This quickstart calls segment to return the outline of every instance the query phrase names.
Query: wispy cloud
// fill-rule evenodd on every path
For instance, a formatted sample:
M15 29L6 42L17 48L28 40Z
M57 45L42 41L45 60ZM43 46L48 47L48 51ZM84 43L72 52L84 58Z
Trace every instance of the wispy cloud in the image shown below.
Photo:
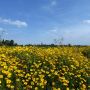
M57 5L57 1L55 0L51 0L48 4L48 5L42 7L46 10L50 10Z
M56 6L57 4L56 0L52 1L51 0L50 6Z
M56 28L52 29L49 31L52 33L57 33L58 31L58 29Z
M4 35L3 34L7 35L8 33L7 34L6 29L0 27L0 36Z
M90 24L90 19L86 20L83 20L83 23Z
M0 18L0 23L6 24L13 25L20 28L21 27L27 27L29 25L27 23L23 21L17 20L6 19Z
M3 27L2 29L0 26L0 32L5 31Z
M50 36L56 36L57 35L59 30L58 31L58 27L54 27L50 29L48 29L46 33Z

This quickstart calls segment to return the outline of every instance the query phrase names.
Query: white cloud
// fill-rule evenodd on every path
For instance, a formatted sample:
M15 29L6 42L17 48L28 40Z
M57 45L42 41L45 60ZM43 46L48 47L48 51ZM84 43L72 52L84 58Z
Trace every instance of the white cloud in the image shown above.
M89 19L87 20L83 20L83 24L84 23L90 24L90 20Z
M15 25L17 27L27 27L28 24L26 22L18 20L14 20L14 21L10 19L4 19L0 18L0 23L12 25Z

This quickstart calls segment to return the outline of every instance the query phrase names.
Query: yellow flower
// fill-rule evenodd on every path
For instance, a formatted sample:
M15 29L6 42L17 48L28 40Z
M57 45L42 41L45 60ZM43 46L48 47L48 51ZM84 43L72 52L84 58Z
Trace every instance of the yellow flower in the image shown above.
M19 80L21 79L16 79L17 82L21 81Z
M57 75L58 75L58 72L56 70L54 74Z
M11 80L7 79L6 78L6 83L9 84L11 83Z
M59 87L57 90L61 90Z
M29 83L25 82L24 81L24 85L27 85Z
M3 78L3 75L0 75L0 79Z
M2 83L0 79L0 85Z
M44 86L40 86L43 88L44 88Z
M12 84L10 88L13 89L14 87Z
M40 79L38 78L34 78L38 81Z
M6 66L4 66L4 69L8 69L8 67Z
M52 90L57 90L57 88L56 87L52 87Z
M4 46L0 47L0 87L1 85L3 77L6 81L6 86L10 89L14 90L14 87L12 82L11 79L11 77L13 81L16 78L17 86L18 88L21 81L24 85L23 87L25 90L30 89L32 90L34 88L35 90L39 90L39 86L40 87L44 90L47 84L47 80L50 78L52 81L53 79L52 86L52 90L60 90L60 88L56 88L56 83L54 82L61 82L64 86L65 84L66 90L69 90L70 87L68 86L69 82L69 80L76 80L72 85L74 88L75 84L75 82L79 83L81 87L77 87L77 88L82 90L86 90L86 84L87 80L83 77L87 77L89 76L89 68L90 64L88 61L89 59L85 56L84 56L82 52L86 49L90 49L90 46L86 47L66 47L47 47L49 48L44 47L26 46L20 47L22 46L11 47L2 47ZM83 76L82 78L81 76L83 72ZM77 77L79 80L79 81L76 79ZM75 89L71 89L73 90Z
M66 90L70 90L67 86Z
M63 85L68 86L68 84L67 83L63 83Z
M55 82L52 82L52 85L55 85Z
M35 82L31 81L31 85L34 85L34 83Z
M32 88L32 86L28 86L31 88Z
M10 78L12 74L10 73L8 73L7 77Z
M35 87L35 90L39 90L38 87Z
M86 89L86 85L84 83L82 86L83 89Z
M77 75L77 77L81 77L81 75Z

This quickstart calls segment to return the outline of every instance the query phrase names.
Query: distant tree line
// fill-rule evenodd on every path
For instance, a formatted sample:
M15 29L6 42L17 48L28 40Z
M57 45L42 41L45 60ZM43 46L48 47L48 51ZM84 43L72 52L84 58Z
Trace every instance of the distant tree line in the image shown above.
M88 45L77 45L65 44L67 45L63 44L61 45L51 44L28 44L24 46L31 46L44 47L58 47L56 46L63 47L84 47ZM22 44L22 46L23 46L23 45Z
M13 41L15 40L6 40L2 39L4 40L0 40L0 46L4 46L2 45L9 46L16 46L18 44Z
M4 40L0 40L0 46L31 46L44 47L58 47L56 46L65 47L74 47L72 46L78 47L80 47L83 46L81 47L85 46L84 47L88 45L75 45L67 44L68 45L63 44L59 44L53 43L55 44L51 43L53 44L42 44L44 43L38 44L30 44L22 45L24 44L20 45L14 42L14 40L6 40L2 39Z

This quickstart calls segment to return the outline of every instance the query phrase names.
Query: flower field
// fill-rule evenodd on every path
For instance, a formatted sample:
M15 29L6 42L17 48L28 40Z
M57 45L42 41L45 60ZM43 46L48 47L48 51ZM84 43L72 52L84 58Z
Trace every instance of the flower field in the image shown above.
M90 77L90 58L86 57L82 52L86 51L85 50L90 48L90 47L79 47L81 48L75 47L40 47L28 46L20 47L22 46L12 47L6 47L2 46L1 48L0 46L0 90L89 90L90 88L89 82L90 80L89 75Z

